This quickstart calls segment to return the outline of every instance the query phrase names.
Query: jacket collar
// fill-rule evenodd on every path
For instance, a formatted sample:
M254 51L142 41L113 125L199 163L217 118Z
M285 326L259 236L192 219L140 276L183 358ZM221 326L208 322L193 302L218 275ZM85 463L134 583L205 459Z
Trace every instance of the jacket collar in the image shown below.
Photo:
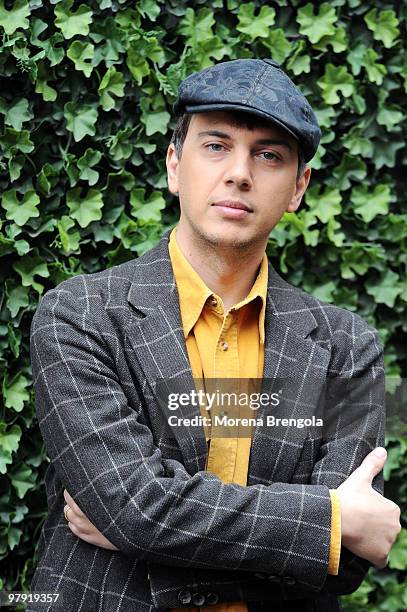
M144 315L161 306L168 307L169 304L178 305L179 311L178 294L168 249L170 230L168 230L156 246L139 258L134 260L134 277L128 293L128 302ZM288 327L298 336L305 338L317 327L317 321L302 296L302 292L289 284L278 274L269 261L267 296L267 318L273 317L280 323Z

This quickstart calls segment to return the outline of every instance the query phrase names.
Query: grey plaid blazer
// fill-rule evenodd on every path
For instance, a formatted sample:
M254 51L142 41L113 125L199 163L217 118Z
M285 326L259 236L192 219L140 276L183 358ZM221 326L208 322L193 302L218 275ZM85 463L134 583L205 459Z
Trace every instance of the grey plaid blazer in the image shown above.
M246 601L250 612L266 610L340 610L337 595L356 590L370 564L342 548L339 576L327 576L331 510L329 489L338 486L358 466L369 451L384 441L383 374L382 351L376 331L353 313L322 302L283 281L270 264L266 313L265 378L294 377L300 381L311 381L316 396L328 377L364 380L353 425L342 435L338 434L345 404L333 412L336 435L312 435L309 429L287 428L283 435L275 436L270 429L256 429L252 444L247 487L222 483L214 474L204 471L207 447L203 429L174 428L171 435L164 434L157 415L156 380L162 377L192 386L192 375L183 335L177 290L169 257L167 232L156 247L141 257L97 273L77 275L43 295L31 326L31 357L38 421L50 460L45 482L49 510L39 541L39 561L32 583L32 591L62 594L62 609L74 612L148 611L232 601ZM95 526L120 550L115 553L86 543L70 532L63 515L65 487ZM31 604L28 611L59 609L55 604ZM291 406L308 406L309 416L313 411L312 403L296 402ZM375 478L374 487L382 492L383 483L380 476Z

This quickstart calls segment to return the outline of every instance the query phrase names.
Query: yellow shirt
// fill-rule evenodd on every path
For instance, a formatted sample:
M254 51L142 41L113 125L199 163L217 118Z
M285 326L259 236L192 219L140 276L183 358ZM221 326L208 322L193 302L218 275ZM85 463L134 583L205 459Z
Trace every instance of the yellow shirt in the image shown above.
M194 379L262 379L264 364L265 315L268 273L268 263L266 254L264 254L257 277L247 297L224 312L221 298L211 291L185 258L176 242L176 228L170 233L169 252L179 296L181 317L188 354ZM210 443L206 469L217 475L225 483L236 483L246 487L250 455L251 439L246 432L244 437L212 437ZM339 498L333 489L331 495L332 516L331 543L328 573L338 574L341 539ZM242 602L230 602L198 608L172 608L172 612L184 611L195 612L202 610L216 612L247 612L247 605ZM205 428L207 439L211 437L211 431ZM213 418L215 408L210 412Z

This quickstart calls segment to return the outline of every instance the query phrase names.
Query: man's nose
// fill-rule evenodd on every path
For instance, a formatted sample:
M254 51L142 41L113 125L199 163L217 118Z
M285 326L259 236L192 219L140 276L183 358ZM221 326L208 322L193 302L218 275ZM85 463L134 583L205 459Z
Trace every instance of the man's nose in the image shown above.
M235 152L228 158L228 165L225 171L225 183L235 183L241 188L247 188L252 186L252 174L250 154L242 152Z

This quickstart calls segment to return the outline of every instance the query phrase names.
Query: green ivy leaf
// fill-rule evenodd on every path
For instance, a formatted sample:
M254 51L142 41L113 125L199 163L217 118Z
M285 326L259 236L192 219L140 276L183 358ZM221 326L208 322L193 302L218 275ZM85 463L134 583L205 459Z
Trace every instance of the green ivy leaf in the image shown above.
M155 0L139 0L137 3L136 8L144 18L146 14L150 21L155 21L160 14L161 10L159 6Z
M92 20L92 11L84 4L80 5L76 12L70 11L74 0L64 0L56 5L54 10L56 15L55 26L61 30L65 39L69 39L76 35L80 35L87 36L89 33L89 25Z
M40 199L35 191L31 190L26 192L20 202L18 199L16 189L11 189L11 190L4 192L1 201L2 207L7 211L6 218L14 221L17 225L22 226L32 217L39 217L40 213L37 207L40 202Z
M72 42L67 51L67 55L74 63L76 70L83 72L87 78L92 74L93 68L92 61L94 57L94 51L95 53L94 45L90 43L84 43L78 40Z
M67 123L67 129L73 133L74 139L77 143L87 135L92 136L96 133L96 124L98 113L96 107L89 104L77 104L73 102L67 102L64 107L64 113Z
M62 246L65 254L70 254L78 251L81 237L79 232L73 232L69 233L68 230L75 226L74 220L69 217L65 215L59 220L57 225Z
M46 262L44 262L43 258L38 255L38 250L34 249L35 253L23 256L20 260L13 264L14 270L19 273L22 279L22 285L26 287L32 286L41 295L44 289L43 285L35 281L34 276L38 275L46 278L50 276Z
M9 10L5 9L4 0L0 0L0 26L2 26L6 35L12 35L16 30L20 28L24 30L29 28L29 22L27 18L30 14L29 2L26 0L14 0L13 7Z
M370 158L373 156L374 149L373 144L369 139L362 136L359 126L355 126L341 139L343 146L351 152L351 154L355 156L360 155L363 157Z
M389 308L393 308L397 297L402 293L403 289L402 285L398 282L400 281L399 275L394 272L389 268L380 278L378 281L367 281L366 286L367 293L375 298L377 304L386 304Z
M213 12L210 8L202 8L196 12L190 7L188 7L183 18L181 20L178 29L178 33L187 38L185 45L195 47L199 44L207 40L211 40L213 36L212 28L215 23Z
M57 65L61 62L65 55L65 51L63 46L57 46L58 44L62 44L65 40L63 36L60 32L53 33L53 35L41 42L40 46L42 47L45 52L46 57L51 67Z
M345 28L339 27L335 29L334 34L330 35L323 36L318 43L314 44L313 47L321 51L327 51L328 46L331 46L335 53L340 53L344 51L348 48L348 39L347 34Z
M22 128L22 124L32 119L33 116L29 108L28 100L26 98L22 98L8 105L1 97L0 99L0 110L5 116L4 121L6 125L11 125L15 130L20 131Z
M325 67L324 75L317 82L322 91L323 98L326 104L338 104L340 101L338 94L339 91L345 97L351 96L355 90L355 84L353 76L348 72L345 66L335 66L329 62Z
M394 131L400 131L400 124L403 120L404 116L399 107L387 105L380 109L377 115L377 122L381 125L385 126L387 131L391 132Z
M345 190L351 187L351 179L358 181L362 180L366 177L367 171L366 164L358 157L345 153L339 165L335 169L333 173L333 177L327 180L327 183L337 188L341 191Z
M142 109L141 122L145 125L146 135L149 136L158 132L164 134L166 133L168 124L171 118L170 114L166 111L152 111L151 109L147 109L145 105L141 101L140 105Z
M86 180L90 185L94 185L97 181L99 177L99 173L91 168L100 162L102 155L99 151L89 148L87 148L83 156L78 159L77 165L80 171L79 179Z
M372 160L377 170L385 166L393 168L396 164L396 155L398 150L405 148L405 142L402 140L395 140L392 142L388 140L384 141L379 140L375 142L373 159Z
M38 68L36 81L35 88L35 92L41 94L45 102L46 101L55 101L57 97L57 92L53 87L49 86L47 81L52 79L51 70L46 66L45 62L38 62L37 66Z
M336 288L334 281L329 281L312 289L312 294L318 299L322 301L332 303L334 300L333 294Z
M8 545L9 549L12 550L19 544L22 534L23 533L21 529L11 526L7 531L7 535Z
M308 37L308 38L312 44L317 43L325 36L331 36L335 34L335 28L333 24L337 21L337 16L334 8L327 3L322 4L318 13L314 15L314 6L312 3L308 3L305 7L303 7L298 10L296 19L300 26L299 30L301 34Z
M305 198L311 213L323 223L327 223L330 219L342 211L341 204L342 198L339 189L327 187L325 187L321 193L318 185L312 187L305 193Z
M16 150L20 151L24 153L28 153L32 152L34 148L34 144L30 138L30 133L26 130L17 131L11 128L6 128L3 136L2 137L2 143L3 147L7 154L12 154Z
M67 196L67 205L71 212L71 217L77 220L78 224L83 228L87 227L92 221L100 220L102 217L103 199L102 194L99 190L91 189L89 190L84 198L81 198L81 188L79 187L68 191Z
M267 38L270 34L270 28L275 22L275 9L265 5L262 6L258 15L255 15L255 4L252 2L249 3L241 4L238 13L238 25L236 26L236 30L250 37L251 41L257 38Z
M384 77L387 73L387 68L382 64L376 62L379 56L373 49L370 48L366 50L363 59L363 63L368 75L369 80L381 86Z
M382 264L386 259L385 251L381 245L366 243L355 241L350 248L343 249L341 252L342 263L341 264L341 274L342 278L349 279L355 278L355 273L361 276L367 272L370 268L382 268Z
M130 195L130 201L132 209L131 213L136 219L146 221L161 221L161 212L165 207L165 201L160 191L153 191L151 195L145 200L145 188L135 188Z
M15 358L19 358L22 337L22 333L20 329L16 328L10 320L7 325L8 335L8 339L9 347Z
M20 499L23 499L28 491L34 488L36 481L36 476L30 467L23 463L21 463L16 468L11 471L9 475L13 486L16 491L17 495Z
M7 307L11 314L12 318L16 318L20 309L29 305L29 291L27 287L19 286L12 288L14 289L9 290L7 285L7 296L8 294Z
M268 37L263 39L262 43L265 47L269 49L270 55L273 59L281 64L284 62L290 53L292 48L291 44L287 39L284 33L284 30L280 28L270 30Z
M108 111L114 108L116 102L112 96L113 95L120 97L124 97L124 86L125 86L123 74L117 71L115 67L111 66L105 74L99 86L98 90L100 97L100 101L104 110Z
M218 36L214 36L211 40L207 40L201 43L199 49L199 70L207 67L213 65L213 59L218 61L222 59L225 55L229 55L231 52L231 47L224 44ZM170 90L172 87L170 84Z
M106 139L107 145L109 150L109 154L114 161L119 161L124 159L128 159L132 154L135 146L132 138L133 134L133 129L130 127L119 130L115 135L114 133Z
M20 412L23 408L26 401L28 401L30 396L27 388L31 382L22 374L18 373L7 385L4 379L3 384L3 396L5 400L5 407L14 409L16 412Z
M367 185L358 185L352 189L351 197L351 201L354 205L356 214L360 215L367 224L374 219L377 215L383 215L388 213L389 209L389 205L392 199L390 186L386 184L380 184L375 186L373 192L369 192Z
M297 43L296 49L290 58L287 64L288 70L292 71L294 75L298 75L304 73L310 73L310 55L306 53L306 42L302 40Z
M374 39L383 42L385 48L391 48L400 33L398 26L398 20L395 11L391 10L384 10L379 12L378 8L373 8L363 17L368 27L373 33Z
M391 569L402 570L407 570L407 529L403 528L398 536L391 549L389 555L389 566Z
M12 463L12 453L16 451L18 448L22 432L19 426L15 424L8 429L4 422L0 422L0 473L4 474L8 471L6 466Z
M62 167L62 162L51 164L46 162L37 176L37 189L45 195L49 195L52 189L57 183L60 176L60 172Z
M126 64L130 71L134 79L139 86L142 82L143 78L150 73L150 68L148 63L146 59L140 55L136 47L130 47L127 53L127 57Z
M367 47L363 43L359 43L351 49L347 55L347 60L351 66L352 72L355 76L359 75L363 66L364 62L364 58L366 51Z

